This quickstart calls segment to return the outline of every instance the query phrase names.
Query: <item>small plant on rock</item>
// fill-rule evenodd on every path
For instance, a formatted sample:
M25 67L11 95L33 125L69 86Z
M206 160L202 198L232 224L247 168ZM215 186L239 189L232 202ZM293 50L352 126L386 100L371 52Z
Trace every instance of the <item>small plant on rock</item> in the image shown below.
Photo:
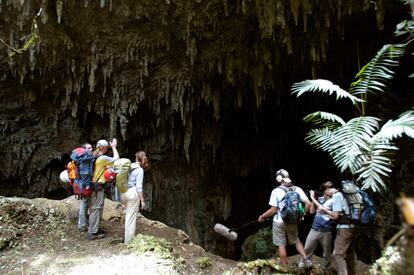
M196 262L199 267L203 269L208 268L212 266L212 262L210 258L208 257L201 257L197 259Z

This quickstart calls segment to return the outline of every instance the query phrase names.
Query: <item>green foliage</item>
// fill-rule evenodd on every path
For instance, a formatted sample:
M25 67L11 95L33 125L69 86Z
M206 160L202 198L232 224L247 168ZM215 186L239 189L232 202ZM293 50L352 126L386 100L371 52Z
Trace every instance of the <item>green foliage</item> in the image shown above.
M320 111L309 114L304 119L305 122L309 122L319 126L328 128L329 129L334 129L340 126L343 126L346 122L340 117L334 114L326 112Z
M212 262L210 258L208 257L201 257L196 260L196 263L199 267L203 269L208 268L212 266Z
M375 95L379 92L383 92L386 87L387 82L394 76L394 72L391 68L399 65L398 59L404 55L406 44L389 44L383 46L383 48L379 50L374 58L368 63L357 73L356 77L356 81L351 84L350 94L355 95L366 95L368 92Z
M255 271L255 274L266 274L271 272L271 274L286 274L288 273L284 268L279 265L275 264L273 261L269 260L258 259L258 260L251 261L244 264L245 268L246 268L251 271Z
M333 84L330 80L319 79L315 80L307 80L300 82L292 84L292 94L297 94L297 98L305 93L313 92L314 93L328 93L329 95L336 94L336 100L343 98L351 100L353 104L357 104L359 102L365 101L354 96L341 88L337 85Z
M172 260L176 258L173 252L173 247L171 243L166 240L162 238L157 238L153 236L138 234L129 243L127 247L133 250L137 254L143 254L147 252L151 252L157 255L163 259L168 259Z
M379 118L365 115L365 106L368 94L376 95L383 92L387 89L387 85L395 74L393 70L399 64L399 60L403 57L408 44L397 44L395 45L386 45L379 50L373 59L360 70L356 75L349 92L327 80L322 79L301 81L292 85L292 94L298 97L307 93L319 93L335 95L337 100L342 98L350 100L357 109L361 115L347 121L334 114L321 111L315 112L305 116L304 121L312 124L317 127L309 131L305 137L305 141L316 148L329 153L338 169L343 173L348 171L357 178L357 182L361 183L363 189L372 189L374 192L386 187L383 178L389 177L392 171L392 156L394 151L399 150L392 141L398 138L405 137L414 138L414 109L404 112L395 120L390 120L381 127ZM399 33L403 32L410 33L414 27L413 21L401 23L396 27Z
M270 227L261 229L256 233L248 237L244 242L242 246L242 254L241 256L243 260L268 259L273 256L277 250L275 245L273 245L272 238L272 232Z
M369 274L373 275L394 274L398 274L396 270L396 265L400 265L402 261L402 254L399 248L392 246L388 246L384 251L382 256L378 259L373 264L369 270Z

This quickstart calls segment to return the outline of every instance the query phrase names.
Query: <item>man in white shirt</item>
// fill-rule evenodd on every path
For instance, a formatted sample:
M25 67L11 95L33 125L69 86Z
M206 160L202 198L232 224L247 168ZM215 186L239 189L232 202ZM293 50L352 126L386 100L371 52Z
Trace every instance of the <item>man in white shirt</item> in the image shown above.
M273 243L278 246L279 256L279 262L283 265L287 264L287 258L286 245L287 243L295 245L296 249L303 259L306 259L306 254L302 243L298 237L298 223L290 224L286 224L283 220L280 214L280 210L284 207L285 203L284 199L288 188L298 193L301 202L305 204L305 213L308 211L311 205L309 199L301 188L293 185L290 179L289 174L285 169L281 169L276 172L276 180L281 185L273 189L269 202L270 207L266 212L259 216L258 221L262 222L273 216Z

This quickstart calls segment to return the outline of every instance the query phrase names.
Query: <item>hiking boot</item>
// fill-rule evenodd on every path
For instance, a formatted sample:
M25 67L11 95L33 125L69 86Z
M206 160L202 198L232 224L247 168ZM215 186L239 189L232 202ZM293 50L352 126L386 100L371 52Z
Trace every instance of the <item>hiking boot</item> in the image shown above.
M105 237L105 234L97 234L99 233L93 234L89 233L88 235L88 239L91 240L101 239Z
M89 227L82 227L77 229L82 232L87 232L88 228Z

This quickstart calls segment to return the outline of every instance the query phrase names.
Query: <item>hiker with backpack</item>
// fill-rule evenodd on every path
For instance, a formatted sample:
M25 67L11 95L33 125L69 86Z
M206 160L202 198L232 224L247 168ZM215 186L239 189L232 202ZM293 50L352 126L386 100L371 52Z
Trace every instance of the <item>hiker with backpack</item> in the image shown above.
M354 236L355 232L355 225L350 223L346 216L350 214L348 205L344 196L342 192L335 192L332 197L333 200L332 213L333 216L337 222L337 228L333 254L334 267L338 275L342 275L355 274L355 240Z
M97 142L95 154L97 157L95 161L94 171L92 180L93 184L93 188L90 199L90 207L88 233L88 239L91 240L98 239L106 237L102 232L99 232L99 228L100 222L102 216L104 205L105 193L104 195L105 183L104 173L107 166L112 166L115 160L119 159L119 154L117 150L117 140L114 138L110 144L105 140L100 140ZM113 153L113 157L109 157L106 153L111 146Z
M353 181L347 180L343 180L341 183L341 191L335 192L332 197L333 201L332 211L332 215L337 222L337 232L334 244L333 258L334 260L334 267L339 275L344 275L355 274L356 249L355 230L357 225L366 225L373 224L375 221L376 211L373 200L365 191L361 190Z
M135 162L131 164L129 172L128 171L127 191L121 194L121 199L125 206L125 224L124 243L127 244L135 236L137 215L138 215L139 209L143 209L145 207L145 203L143 189L143 185L144 173L149 167L149 166L146 154L144 151L138 151L135 155Z
M78 228L80 231L84 231L86 232L88 228L88 223L89 215L88 217L89 201L90 197L81 197L80 200L80 205L78 223ZM81 147L86 149L86 151L92 154L93 153L93 149L91 144L89 143L85 143L81 145Z
M263 222L267 219L273 216L273 227L272 231L273 239L273 243L278 246L279 256L279 262L282 266L287 264L287 260L286 243L294 244L298 252L306 262L306 254L303 245L298 237L298 223L309 209L311 204L307 196L301 188L292 184L289 174L286 170L281 169L276 172L276 181L281 184L273 190L269 202L270 208L258 218L258 222ZM304 203L306 207L302 207Z
M322 247L323 251L323 257L325 261L325 267L328 267L331 262L331 250L332 234L335 224L335 220L331 212L329 215L329 211L332 211L333 201L332 196L335 191L333 183L329 181L320 184L320 191L324 195L316 199L314 190L310 191L311 202L310 213L313 214L316 212L310 231L305 242L305 251L308 257L308 265L312 263L311 258L319 243ZM305 263L299 265L306 265L306 261Z

